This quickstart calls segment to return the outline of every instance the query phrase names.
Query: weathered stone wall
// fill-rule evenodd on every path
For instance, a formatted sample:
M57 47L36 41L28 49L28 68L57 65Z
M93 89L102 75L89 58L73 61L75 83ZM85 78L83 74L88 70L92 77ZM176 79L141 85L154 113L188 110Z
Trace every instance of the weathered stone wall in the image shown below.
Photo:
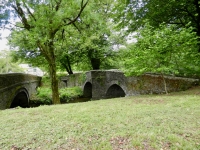
M126 97L127 96L142 94L158 94L165 93L165 89L163 77L160 75L147 74L139 76L130 77L126 77L123 73L124 72L116 71L98 71L94 70L96 71L91 71L81 74L76 74L61 78L66 83L66 87L70 87L77 86L82 87L84 91L85 86L85 84L87 88L91 88L92 95L92 99L99 99L108 98L112 97L112 95L108 95L112 93L114 97L115 96L123 96L124 91ZM170 92L185 90L199 83L199 80L195 79L185 78L166 76L164 76L165 81L167 86L167 91ZM91 83L91 87L89 87L87 83ZM117 94L116 92L120 93L122 94Z
M165 87L164 82L165 79L167 91L170 92L182 91L190 88L191 87L199 84L199 80L197 79L185 78L168 76L164 76L164 80L163 81L163 77L160 75L147 74L136 77L127 77L126 80L127 90L126 95L128 96L132 95L145 94L160 94L165 93Z
M62 77L61 78L60 80L62 81L60 84L60 88L67 87L69 87L82 86L87 79L87 77L85 73L76 73L74 74Z
M37 87L39 86L41 81L41 77L36 76L27 74L17 73L12 73L10 74L0 74L0 109L4 109L9 108L14 98L18 93L18 92L23 91L27 93L28 93L28 98L31 99L32 99L32 95L36 92Z
M123 73L118 71L91 71L92 85L92 99L102 99L110 97L110 95L107 95L107 92L109 88L110 87L115 84L115 85L119 85L122 89L122 90L126 90L125 79L126 79Z

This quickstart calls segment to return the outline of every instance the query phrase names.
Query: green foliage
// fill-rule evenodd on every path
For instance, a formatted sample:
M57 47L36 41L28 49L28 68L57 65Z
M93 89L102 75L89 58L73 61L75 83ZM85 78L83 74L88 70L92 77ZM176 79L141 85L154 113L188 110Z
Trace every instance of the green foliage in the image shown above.
M59 89L59 91L60 99L61 103L67 103L72 102L77 99L80 98L83 94L83 92L81 88L79 87L75 87L71 88L63 88ZM46 87L41 87L36 90L38 91L37 95L34 96L34 99L32 103L34 104L34 103L38 105L51 105L52 103L52 92L50 88Z
M38 92L36 98L37 96L36 100L40 102L37 103L48 105L52 104L52 92L50 88L46 88L42 87L43 88L38 88L37 90Z
M64 32L64 38L69 37L67 41L64 39L61 45L62 48L59 51L57 57L60 58L61 66L62 68L66 68L67 71L71 67L76 70L87 70L94 69L92 60L97 59L95 60L100 60L100 68L110 68L114 63L110 63L113 59L115 54L112 50L112 46L114 39L114 35L111 31L113 26L109 18L109 12L111 5L111 1L100 1L93 3L89 3L87 7L81 16L79 21L77 22L76 27L79 29L78 32L72 28L66 32ZM115 43L117 39L115 36ZM75 36L70 36L73 34ZM96 9L98 6L98 10ZM61 32L60 35L61 37Z
M128 0L119 0L114 3L113 12L113 18L118 24L120 28L128 27L128 31L130 32L135 31L141 27L145 26L144 25L143 21L145 20L149 20L150 25L154 27L158 27L158 29L161 23L171 24L175 24L179 26L180 27L186 27L188 23L192 23L189 25L194 28L196 32L197 30L198 35L200 35L199 25L200 21L199 17L200 15L199 6L200 4L198 0L177 0L179 1L173 0L162 1L160 0L136 0L132 1Z
M43 87L50 88L51 84L50 77L46 75L42 77L42 82L41 80L42 86Z
M127 58L124 63L126 75L141 74L147 72L152 72L166 74L183 75L190 74L194 75L200 72L200 66L200 55L198 52L197 40L196 33L192 32L193 28L181 28L177 29L177 26L173 25L168 26L161 24L159 29L155 29L146 22L145 27L138 31L137 42L128 46L128 51L125 50Z
M0 54L0 63L1 61L0 66L0 73L4 73L19 72L24 72L24 71L23 69L19 67L19 62L13 62L12 58L9 51L1 51Z
M48 105L52 104L52 92L50 88L51 86L51 82L49 76L43 76L42 79L42 86L37 89L38 94L37 92L36 96L35 94L32 103L33 107L35 105L33 104L40 105ZM59 90L59 94L61 103L65 103L72 102L83 95L83 91L78 87L75 87L71 88L60 88ZM63 76L62 72L61 74L56 75L59 77Z
M71 2L70 7L71 8L67 7L69 2L62 1L62 3L59 7L59 11L50 11L48 7L37 3L33 5L27 2L31 9L35 9L33 16L38 20L34 22L34 18L30 14L30 24L33 23L34 29L31 30L33 31L30 35L29 31L18 28L13 30L9 40L9 44L13 47L18 47L15 58L21 58L35 66L41 66L45 68L49 68L49 63L46 58L50 58L51 52L45 51L40 51L41 47L38 48L38 39L42 43L46 44L42 47L46 47L50 41L53 41L57 68L66 71L70 74L72 74L74 70L89 70L92 68L91 61L92 58L99 59L101 63L101 68L110 68L115 65L113 60L115 55L112 50L112 44L119 44L120 38L119 36L114 36L113 31L111 32L113 26L110 20L110 13L112 2L107 0L99 1L94 1L89 2L87 6L79 17L78 21L73 23L72 26L68 26L64 23L67 21L70 21L70 14L76 14L78 8L76 9L72 9L73 5L74 6L78 7L77 2ZM57 31L55 35L54 40L49 37L51 29ZM56 8L57 1L52 1L49 3L50 7ZM66 8L70 8L64 11L66 13L60 13ZM22 26L22 23L17 23L17 26ZM53 23L51 23L49 18L52 18ZM44 52L48 55L44 57ZM59 30L56 29L59 25ZM45 70L49 71L48 69Z
M74 102L72 101L82 96L83 94L83 92L81 88L79 87L75 87L71 88L63 88L59 90L61 102L62 103Z

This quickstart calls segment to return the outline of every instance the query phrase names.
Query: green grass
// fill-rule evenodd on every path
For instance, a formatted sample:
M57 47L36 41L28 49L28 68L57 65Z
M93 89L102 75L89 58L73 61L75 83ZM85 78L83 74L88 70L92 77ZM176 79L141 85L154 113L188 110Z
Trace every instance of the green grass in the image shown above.
M170 95L148 95L93 101L82 103L64 104L60 105L42 106L35 108L30 108L24 109L20 108L16 109L11 109L0 111L0 149L10 150L12 147L18 149L47 150L55 149L62 150L66 149L97 150L113 150L125 149L128 150L138 150L142 149L151 150L155 149L162 150L175 149L196 150L200 149L200 87L194 89L182 92L169 94Z

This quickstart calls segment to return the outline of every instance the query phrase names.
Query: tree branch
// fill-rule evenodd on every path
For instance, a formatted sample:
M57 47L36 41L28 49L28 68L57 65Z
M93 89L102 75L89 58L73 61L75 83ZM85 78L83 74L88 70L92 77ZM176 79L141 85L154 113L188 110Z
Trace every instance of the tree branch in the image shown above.
M190 18L191 16L191 18L194 22L198 24L198 22L194 15L186 8L188 7L183 8L185 9L179 9L187 13Z
M16 6L12 5L11 4L12 9L13 7L14 9L17 13L20 18L21 18L22 24L23 24L25 29L30 30L32 28L29 24L27 18L26 19L25 14L22 9L19 2L16 2Z
M81 4L81 8L77 16L72 20L70 18L71 21L66 24L67 25L73 24L80 16L87 4L88 4L89 0L87 0L87 1L83 6L83 1L85 0L82 0Z
M60 5L62 2L62 0L55 1L56 3L56 5L55 10L58 11L60 7Z
M181 22L168 22L168 24L172 24L181 25L179 24L186 26ZM167 22L166 21L166 23L167 23Z
M77 26L74 21L72 24L79 32L80 34L81 32L81 31ZM69 18L66 18L70 21L73 21Z
M74 26L79 32L80 34L81 32L81 30L77 27L79 26L76 26L75 22L71 24L75 25Z
M65 37L64 32L65 34L65 30L63 28L62 33L62 39L66 38ZM63 43L62 44L63 46Z
M183 22L181 18L179 18L180 23L185 27L185 23Z
M36 20L36 19L34 15L32 14L30 10L24 2L24 5L27 10L29 14L34 20L35 22Z

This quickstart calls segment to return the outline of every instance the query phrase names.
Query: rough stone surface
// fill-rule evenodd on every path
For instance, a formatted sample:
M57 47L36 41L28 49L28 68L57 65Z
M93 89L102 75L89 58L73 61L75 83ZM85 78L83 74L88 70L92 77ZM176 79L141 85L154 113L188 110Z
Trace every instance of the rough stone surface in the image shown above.
M25 96L25 94L28 100L32 98L32 96L36 91L37 87L39 86L41 81L41 77L40 77L33 75L18 73L12 73L8 74L0 74L0 109L3 109L10 108L11 105L14 99L17 97L20 102L20 99L24 99ZM26 105L22 103L22 107L24 105ZM19 96L22 95L24 96Z
M163 77L161 75L145 74L140 76L126 77L123 72L111 70L112 71L99 71L94 70L84 73L80 73L71 75L61 78L61 80L65 83L65 87L69 87L78 86L82 88L86 97L90 95L92 99L103 99L108 98L128 96L144 94L160 94L165 93L165 89ZM180 91L185 90L195 85L199 84L199 80L197 79L184 78L168 76L164 76L165 81L167 86L167 91L170 92Z

